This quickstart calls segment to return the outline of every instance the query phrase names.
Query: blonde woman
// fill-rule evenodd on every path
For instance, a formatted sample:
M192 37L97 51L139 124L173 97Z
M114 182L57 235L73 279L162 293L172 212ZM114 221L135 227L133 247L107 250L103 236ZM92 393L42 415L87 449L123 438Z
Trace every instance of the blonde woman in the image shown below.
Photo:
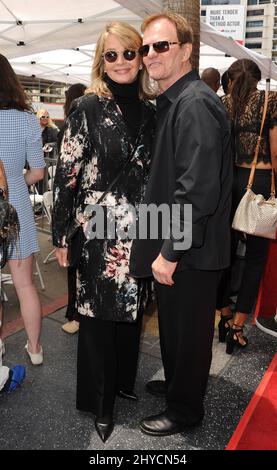
M119 178L101 204L114 206L118 210L126 203L136 208L143 200L150 164L150 150L154 133L155 109L146 99L149 95L146 80L143 73L139 73L142 65L138 50L142 43L141 35L131 26L122 22L114 22L107 25L97 43L92 73L93 85L84 97L79 98L77 105L68 118L55 179L53 221L53 240L57 248L56 255L61 266L66 267L68 251L65 241L66 230L74 207L77 219L82 222L86 205L96 204L99 198L109 187L119 173ZM138 282L129 275L129 259L132 239L94 239L85 242L77 272L77 305L80 318L77 369L77 409L94 413L96 430L104 443L113 430L113 408L116 395L134 401L138 399L134 392L143 308L146 298L147 282L143 278ZM135 155L122 172L124 162L133 151ZM120 223L126 228L130 222L123 217Z
M40 125L41 130L42 144L45 157L50 158L54 158L56 154L57 147L57 143L59 130L50 117L49 112L45 109L39 109L36 114ZM48 184L48 173L46 172L44 181L40 181L36 186L39 194L43 194L47 190Z
M49 112L45 109L39 109L37 112L37 117L39 121L41 128L42 134L42 138L43 146L48 143L57 142L57 137L59 130L50 117Z

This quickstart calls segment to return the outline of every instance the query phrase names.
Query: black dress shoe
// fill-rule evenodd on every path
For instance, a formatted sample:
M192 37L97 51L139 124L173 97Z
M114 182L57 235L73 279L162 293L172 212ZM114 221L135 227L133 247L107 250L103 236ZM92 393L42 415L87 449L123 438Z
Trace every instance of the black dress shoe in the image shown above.
M102 421L102 418L97 418L96 416L95 423L95 428L99 436L104 443L105 443L111 434L114 428L114 425L112 420L109 421L109 420Z
M132 391L127 391L119 390L117 393L117 394L119 397L133 401L138 401L138 397L137 394Z
M158 396L165 396L167 390L166 386L166 382L163 380L154 380L148 382L145 387L147 392L148 392L153 395Z
M184 431L189 427L193 427L200 423L201 420L191 423L179 423L175 422L168 418L164 412L157 415L150 416L144 419L140 423L140 429L146 434L154 436L168 436L174 434L180 433Z

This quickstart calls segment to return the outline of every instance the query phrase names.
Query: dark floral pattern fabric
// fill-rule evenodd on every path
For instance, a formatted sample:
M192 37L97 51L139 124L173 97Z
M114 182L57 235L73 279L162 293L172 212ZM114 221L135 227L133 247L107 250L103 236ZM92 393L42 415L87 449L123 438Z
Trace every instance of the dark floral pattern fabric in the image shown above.
M237 120L237 122L233 122L233 131L235 155L235 160L237 164L245 163L247 164L251 164L254 157L255 149L260 131L263 110L263 106L265 99L265 91L254 90L254 91L250 93L247 104L242 114ZM270 90L266 118L259 150L258 162L270 163L270 154L269 130L276 126L277 126L277 93ZM232 115L232 107L230 94L222 98L222 101L226 107L229 114Z
M133 145L119 108L113 99L88 95L79 99L74 110L67 121L55 177L53 217L53 244L63 247L69 222L73 215L82 223L86 235L89 222L85 222L85 210L88 205L95 204L119 172L133 149ZM105 320L120 321L135 321L138 308L142 308L146 298L146 287L143 281L139 282L129 275L129 261L132 239L110 238L106 237L102 239L87 240L83 248L80 266L77 272L77 307L80 314ZM150 159L155 123L155 107L147 102L142 102L142 121L135 149L134 157L123 172L120 178L100 204L113 209L120 230L128 229L137 217L137 211L126 211L126 205L130 204L136 208L143 200L150 167Z

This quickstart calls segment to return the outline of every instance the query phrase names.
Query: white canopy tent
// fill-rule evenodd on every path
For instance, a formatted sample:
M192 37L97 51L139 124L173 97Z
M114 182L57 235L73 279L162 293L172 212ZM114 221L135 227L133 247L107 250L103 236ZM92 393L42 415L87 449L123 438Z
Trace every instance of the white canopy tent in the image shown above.
M90 71L96 39L106 23L112 20L119 20L128 21L139 30L142 18L151 13L162 11L162 0L59 0L49 0L43 5L35 0L0 0L0 52L9 58L16 72L20 74L69 83L82 82L88 84L90 80ZM277 66L269 59L238 44L231 38L225 36L208 25L201 23L201 42L200 70L213 65L222 72L228 68L235 58L251 58L257 62L262 71L263 77L277 80Z
M120 20L129 22L139 29L141 18L122 6L118 2L111 0L59 0L49 0L43 5L35 0L0 0L0 50L11 62L18 74L31 75L42 78L69 83L81 81L87 84L90 80L90 74L91 60L95 43L100 32L108 21L115 20ZM79 51L80 46L88 45Z

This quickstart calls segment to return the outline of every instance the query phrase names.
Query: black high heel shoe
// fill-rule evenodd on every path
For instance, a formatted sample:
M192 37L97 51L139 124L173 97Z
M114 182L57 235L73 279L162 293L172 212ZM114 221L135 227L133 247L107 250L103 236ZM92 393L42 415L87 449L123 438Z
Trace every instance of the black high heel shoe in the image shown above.
M221 317L219 322L218 324L219 342L225 342L226 336L229 331L231 327L231 326L229 323L229 321L233 319L233 315L227 315L223 316L221 312Z
M112 418L100 418L96 417L95 422L95 428L97 432L103 443L107 442L106 441L110 436L111 435L114 428L114 424L112 420Z
M239 347L240 348L244 348L246 347L248 343L248 339L240 333L244 332L243 331L243 327L238 325L234 324L232 328L231 327L226 337L226 353L231 355L233 352L235 346ZM241 338L244 342L244 344L239 341Z

